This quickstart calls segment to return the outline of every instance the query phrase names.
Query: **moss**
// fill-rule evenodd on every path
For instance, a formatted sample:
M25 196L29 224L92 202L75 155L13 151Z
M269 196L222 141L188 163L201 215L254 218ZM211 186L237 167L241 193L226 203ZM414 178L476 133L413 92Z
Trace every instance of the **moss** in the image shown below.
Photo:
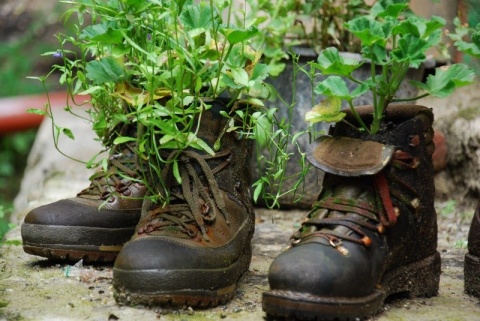
M478 117L480 117L480 106L474 106L467 108L460 111L459 110L458 117L461 118L468 120L472 120Z

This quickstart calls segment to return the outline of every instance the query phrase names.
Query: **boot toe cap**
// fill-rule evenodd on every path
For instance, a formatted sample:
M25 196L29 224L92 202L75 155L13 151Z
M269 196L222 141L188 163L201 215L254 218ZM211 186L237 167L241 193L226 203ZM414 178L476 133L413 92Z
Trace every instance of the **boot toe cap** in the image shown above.
M140 210L128 210L122 211L103 209L98 207L102 204L90 205L79 202L74 199L66 199L38 207L30 211L24 219L24 223L28 224L32 224L56 226L77 226L115 228L135 226L139 220L140 214Z
M354 249L355 245L351 245L350 254L345 256L334 248L327 245L315 243L310 243L294 247L283 253L275 259L270 268L269 273L269 282L272 290L288 291L302 293L306 293L323 297L358 297L370 294L374 289L377 279L375 269L362 252Z

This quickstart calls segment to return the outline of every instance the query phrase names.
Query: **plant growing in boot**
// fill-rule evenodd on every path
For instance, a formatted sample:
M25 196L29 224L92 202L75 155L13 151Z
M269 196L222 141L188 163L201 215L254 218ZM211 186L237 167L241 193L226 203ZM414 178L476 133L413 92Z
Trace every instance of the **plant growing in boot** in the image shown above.
M38 227L54 225L51 235L73 221L80 240L102 252L106 246L89 238L93 232L99 235L117 226L134 236L118 253L123 244L119 240L110 258L116 257L113 282L118 302L168 305L211 306L225 302L233 296L238 279L249 267L251 255L250 241L254 230L254 214L250 189L252 184L251 165L253 139L269 139L268 127L275 111L262 109L262 98L269 92L262 82L270 69L259 61L261 54L252 49L250 43L258 33L254 27L236 26L230 22L232 7L230 1L138 1L118 0L103 2L84 0L66 2L73 6L66 16L78 15L80 22L75 36L59 36L62 48L53 54L62 57L64 63L53 68L60 71L74 101L78 95L90 95L89 119L103 145L115 152L104 164L106 182L122 192L127 181L142 183L146 192L134 199L142 201L141 219L138 209L129 217L128 227L116 225L126 216L123 210L113 217L106 215L104 210L113 198L121 205L128 196L118 198L105 188L94 192L100 202L89 204L89 209L100 207L100 211L77 210L73 219L65 210L65 206L51 206L27 217L23 236L25 240L38 230L34 238L41 240L44 234ZM117 166L117 153L128 146L135 173L128 172L125 166ZM59 242L64 251L77 251L75 257L87 255L84 248L73 248L66 234ZM56 126L56 133L74 134ZM80 53L68 49L72 44ZM76 112L74 106L68 105L69 111ZM91 21L82 26L88 16ZM47 108L46 116L53 117ZM98 187L95 180L91 187ZM46 248L45 243L36 246ZM131 221L136 221L132 230Z
M414 105L394 104L396 91L410 66L419 66L425 59L425 51L438 42L443 21L438 17L427 20L412 16L402 17L402 12L408 9L408 1L382 0L373 5L370 15L352 20L345 26L362 41L362 55L372 63L372 76L365 82L358 81L350 74L362 63L341 57L335 49L328 49L321 53L317 63L313 65L329 77L317 86L316 92L327 96L326 100L305 117L309 121L336 122L327 135L319 137L310 147L307 156L312 165L326 172L321 192L302 226L291 238L291 247L274 260L269 271L270 291L263 294L263 308L269 317L332 320L348 320L369 318L380 311L386 298L395 294L430 297L437 294L440 274L440 256L437 250L437 231L434 194L432 155L435 148L433 141L433 114L430 108ZM436 74L428 77L426 84L416 83L425 93L444 97L457 87L471 83L474 76L472 71L463 65L453 65L445 69L437 69ZM370 89L374 97L373 106L354 107L352 99ZM359 83L358 87L349 92L341 75ZM349 103L350 109L341 112L340 105L342 99Z
M420 96L398 99L395 96L409 68L418 68L426 59L426 51L439 43L441 37L441 29L445 23L443 19L438 17L426 19L411 15L402 18L402 13L408 9L408 1L381 1L374 5L368 16L356 18L346 23L345 28L360 39L362 46L362 55L363 61L342 57L334 47L328 48L321 53L317 62L311 65L320 71L322 75L329 76L324 80L316 85L315 93L328 97L305 116L306 120L312 123L324 121L329 122L339 122L345 115L341 110L341 101L347 101L352 113L356 115L353 99L362 95L367 91L371 91L373 95L373 123L368 127L357 117L357 122L361 129L373 134L378 132L384 111L390 103L414 101L420 98L430 95L444 97L452 93L455 89L472 83L474 79L474 72L464 64L456 64L435 69L435 74L429 75L425 83L414 81L410 82L415 86L424 91ZM365 81L356 80L352 73L367 61L371 64L371 76ZM352 91L348 90L344 77L358 84Z

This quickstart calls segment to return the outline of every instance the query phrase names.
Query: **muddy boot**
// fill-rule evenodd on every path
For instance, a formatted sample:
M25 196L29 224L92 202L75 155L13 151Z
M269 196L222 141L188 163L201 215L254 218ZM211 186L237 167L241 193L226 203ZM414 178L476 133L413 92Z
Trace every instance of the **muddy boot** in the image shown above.
M269 272L270 291L263 294L263 310L271 317L297 318L308 320L355 320L369 317L380 311L386 297L395 294L411 296L434 296L438 292L440 269L440 257L437 251L437 230L434 200L433 170L431 156L434 150L432 125L433 117L431 110L420 106L391 106L384 115L381 132L370 137L343 123L339 123L331 131L332 136L324 136L315 142L308 156L313 165L327 172L322 191L301 228L293 235L290 248L278 256L271 265ZM365 123L371 123L372 107L359 107L360 116ZM355 123L355 119L349 113L346 119L351 123Z
M480 203L479 203L473 218L469 233L468 240L468 252L465 257L464 273L465 281L465 290L467 294L473 295L480 298Z
M107 172L98 172L90 178L91 183L89 187L78 193L76 197L62 200L36 208L28 213L21 227L24 251L29 254L55 259L74 261L82 259L86 262L113 262L124 243L128 241L135 230L140 218L142 204L146 189L142 182L136 161L135 148L136 144L131 142L116 146L112 151L107 164Z
M239 277L248 269L251 258L251 240L254 230L254 211L250 193L250 188L252 181L252 163L253 139L243 139L238 132L224 132L228 120L218 113L226 108L221 101L213 101L211 109L203 112L201 123L197 136L212 147L223 132L220 148L213 157L191 149L183 151L173 151L169 157L177 157L182 183L178 185L172 176L172 168L166 166L161 179L170 187L170 204L164 207L146 200L142 212L142 217L135 234L122 250L116 260L113 272L113 282L116 300L123 304L137 304L174 306L211 307L223 303L233 297Z

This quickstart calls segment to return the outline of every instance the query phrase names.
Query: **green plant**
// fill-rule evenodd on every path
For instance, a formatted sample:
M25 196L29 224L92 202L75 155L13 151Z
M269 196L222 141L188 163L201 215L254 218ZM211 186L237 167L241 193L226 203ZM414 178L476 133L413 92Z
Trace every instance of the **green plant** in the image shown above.
M292 47L301 46L314 49L317 53L329 46L336 46L340 51L359 52L360 44L344 26L344 22L368 13L370 6L363 0L321 0L317 1L301 0L282 0L273 2L266 0L247 0L248 8L244 9L248 12L247 22L256 25L262 33L260 37L256 37L255 46L263 50L265 57L272 69L270 74L277 75L285 68L284 60L289 58L288 52L292 52ZM244 17L243 12L239 10L242 20Z
M454 41L454 44L458 50L464 53L473 57L480 58L480 22L474 27L470 26L467 24L462 24L459 18L455 18L454 21L455 28L455 32L448 34L450 38Z
M345 114L341 110L341 101L345 100L356 117L361 129L371 134L377 133L380 127L384 110L391 102L410 101L429 95L444 97L452 93L456 88L470 84L474 81L474 72L464 64L456 64L436 69L434 75L429 75L425 83L414 81L410 82L425 92L419 96L403 99L396 99L395 95L409 68L418 68L426 59L426 51L440 41L441 29L445 23L444 19L437 17L426 19L413 15L403 16L409 6L408 0L381 0L374 5L369 15L353 19L345 24L345 28L361 40L363 61L342 57L336 48L328 48L321 53L317 63L312 63L323 75L329 76L315 87L315 92L326 96L325 100L310 111L305 118L312 123L320 121L341 121ZM368 91L372 91L374 111L372 124L368 127L364 124L356 112L352 100ZM371 65L371 76L364 82L354 78L353 71L360 67L365 61L369 61ZM342 77L347 78L359 85L351 91L348 89L345 81Z
M218 142L211 148L195 134L202 117L202 111L210 108L209 100L228 96L230 100L222 115L230 119L229 126L225 131L236 131L243 136L263 144L280 134L271 132L274 110L264 109L262 99L268 96L269 88L262 82L269 74L269 67L260 62L261 53L251 48L254 39L260 35L256 27L250 24L233 24L231 1L212 0L196 2L192 0L178 1L146 1L116 0L100 2L92 0L63 1L73 7L65 13L67 18L77 15L79 23L74 23L75 36L57 35L60 45L59 51L45 53L57 57L63 61L52 69L63 74L60 81L68 87L70 99L67 103L67 110L75 114L77 105L92 104L87 116L105 149L130 141L137 141L139 158L148 163L150 176L159 177L166 163L171 163L175 179L181 180L176 158L168 159L164 155L178 149L194 148L213 155L218 148ZM118 129L124 124L136 124L138 132L137 137L121 136ZM55 142L62 133L73 139L75 135L67 128L62 128L53 122ZM152 194L168 203L168 191L158 191L151 185ZM53 118L48 103L46 109L32 111ZM94 158L86 163L91 168L97 165ZM36 78L43 82L49 75ZM148 183L151 177L145 177L144 181ZM78 100L78 95L88 98Z

